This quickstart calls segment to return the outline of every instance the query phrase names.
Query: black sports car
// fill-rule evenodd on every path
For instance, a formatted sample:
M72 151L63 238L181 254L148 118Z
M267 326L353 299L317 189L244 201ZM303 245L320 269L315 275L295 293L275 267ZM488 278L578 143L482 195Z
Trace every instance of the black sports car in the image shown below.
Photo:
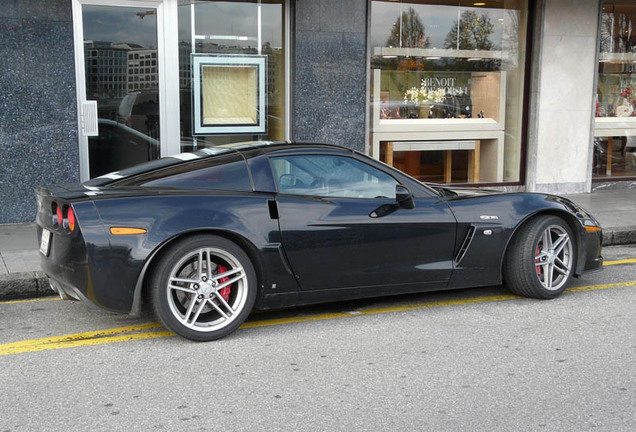
M421 183L395 169L355 151L336 146L261 142L217 147L160 159L75 185L62 185L37 189L38 211L37 220L42 266L55 290L64 298L72 297L108 310L137 315L147 297L162 325L180 335L193 340L214 340L237 329L252 310L376 296L501 284L503 280L513 292L529 297L552 298L562 293L572 276L602 268L600 225L590 214L567 199L553 195L452 189Z

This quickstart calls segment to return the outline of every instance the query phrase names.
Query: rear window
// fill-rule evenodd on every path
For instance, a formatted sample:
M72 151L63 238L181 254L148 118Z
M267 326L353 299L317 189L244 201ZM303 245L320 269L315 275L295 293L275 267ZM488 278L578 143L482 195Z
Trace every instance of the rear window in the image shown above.
M252 187L246 162L240 154L230 154L182 164L117 182L117 186L164 187L197 188L207 188L228 190L251 191Z

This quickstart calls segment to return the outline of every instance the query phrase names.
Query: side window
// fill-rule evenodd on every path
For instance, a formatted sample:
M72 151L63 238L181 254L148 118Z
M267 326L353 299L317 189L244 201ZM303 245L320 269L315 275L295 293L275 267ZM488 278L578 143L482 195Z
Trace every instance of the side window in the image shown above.
M321 155L305 155L301 156L290 156L271 158L274 175L281 193L333 197L364 198L390 198L395 197L395 187L398 183L394 178L377 169L355 159L343 156Z
M138 177L126 184L126 186L161 187L207 188L228 190L251 191L252 188L246 163L240 155L225 155L184 164Z

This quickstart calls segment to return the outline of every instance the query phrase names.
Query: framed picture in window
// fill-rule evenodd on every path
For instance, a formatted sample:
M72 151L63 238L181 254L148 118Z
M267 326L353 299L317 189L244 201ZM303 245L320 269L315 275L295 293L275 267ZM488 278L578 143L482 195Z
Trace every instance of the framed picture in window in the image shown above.
M193 80L193 129L195 135L230 134L264 134L267 130L265 109L266 105L266 56L256 55L234 55L192 54Z

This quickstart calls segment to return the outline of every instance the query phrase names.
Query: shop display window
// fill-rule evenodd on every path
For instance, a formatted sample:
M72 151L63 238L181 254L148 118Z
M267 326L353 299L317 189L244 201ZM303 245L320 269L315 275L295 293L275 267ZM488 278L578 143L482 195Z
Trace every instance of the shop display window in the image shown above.
M636 35L633 31L636 27L636 4L632 1L604 1L601 18L599 63L598 68L598 83L595 108L595 135L594 146L593 179L599 180L636 177Z
M194 73L194 122L195 134L234 133L266 133L265 111L266 97L265 74L266 56L235 56L193 55Z
M285 5L283 0L262 1L258 0L228 1L208 0L180 0L178 8L180 107L181 150L187 151L235 142L258 140L285 140Z
M433 1L389 1L373 0L372 4L370 37L371 41L371 122L371 152L374 157L389 162L422 180L450 183L514 183L520 180L522 145L522 129L527 17L527 1L496 1L474 2L441 0Z

